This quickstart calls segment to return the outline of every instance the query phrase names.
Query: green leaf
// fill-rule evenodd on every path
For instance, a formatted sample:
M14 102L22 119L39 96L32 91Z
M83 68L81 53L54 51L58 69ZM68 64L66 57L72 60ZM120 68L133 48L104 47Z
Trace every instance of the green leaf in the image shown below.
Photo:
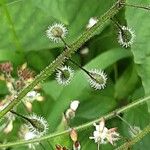
M36 50L45 49L49 48L62 46L62 44L56 44L52 42L46 37L45 32L49 25L53 24L55 22L59 22L64 23L68 27L69 33L68 37L65 41L71 42L75 40L86 28L86 24L87 24L90 17L97 16L104 14L104 12L110 8L115 0L108 0L106 6L105 0L100 1L98 5L93 5L93 3L97 4L97 0L92 0L94 1L88 0L84 1L76 0L71 0L73 1L67 0L60 1L52 0L38 0L35 2L34 0L30 0L26 1L23 0L9 4L9 0L7 6L11 21L6 16L6 9L1 4L0 9L1 13L0 14L0 19L1 21L0 28L4 30L0 30L0 49L6 50L13 49L17 49L16 44L17 42L23 50Z
M0 50L0 60L1 62L6 61L10 61L15 65L16 65L20 64L24 62L24 55L22 53L14 51L15 50Z
M48 119L51 125L51 129L49 129L53 131L59 123L59 122L61 119L62 115L61 115L68 107L70 102L74 99L79 99L81 102L85 98L87 94L92 92L94 90L90 88L88 83L84 76L86 75L81 71L78 71L75 75L75 76L71 84L66 87L64 87L57 100L49 116L49 119ZM131 56L129 51L125 51L120 48L116 49L113 49L102 54L98 56L94 59L87 65L84 67L90 69L95 68L100 69L104 69L111 65L117 61L126 57L127 57ZM97 92L101 93L101 91L97 91ZM56 93L58 92L56 91L55 91ZM107 94L109 94L108 92ZM79 84L80 83L82 84Z
M150 116L149 118L150 113L148 112L148 108L146 104L143 104L137 107L135 107L124 113L123 117L132 127L136 126L137 127L141 130L145 128L149 123L150 121ZM133 146L133 150L139 150L143 149L144 150L149 149L149 140L150 136L149 135L145 137L141 140L141 141ZM134 138L131 135L130 129L128 125L122 121L122 133L125 135L122 135L128 139ZM140 88L139 88L135 91L131 97L131 100L136 99L137 99L144 96L144 91L142 87Z
M150 45L149 40L150 34L149 29L150 31L149 17L150 19L150 13L149 13L145 10L140 9L136 8L132 8L128 7L126 10L126 17L129 28L130 26L134 31L135 29L136 39L132 47L131 46L131 50L134 56L134 61L136 65L136 68L138 72L138 74L141 78L142 82L145 92L146 96L150 94L150 79L149 81L150 73ZM138 0L138 2L135 3L137 4L141 5L140 4L148 6L150 2L150 0ZM129 0L128 3L130 3L134 4L135 2L133 0Z
M131 93L137 88L137 84L139 80L137 79L139 79L135 68L134 65L130 65L124 72L120 78L118 79L116 84L115 85L115 97L119 100L123 100L130 96Z

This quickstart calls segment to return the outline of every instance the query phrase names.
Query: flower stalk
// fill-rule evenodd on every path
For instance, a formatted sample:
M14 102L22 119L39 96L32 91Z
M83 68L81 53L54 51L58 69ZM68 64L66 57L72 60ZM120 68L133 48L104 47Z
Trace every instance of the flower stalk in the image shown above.
M22 140L15 142L10 142L9 144L9 142L5 144L0 144L0 148L3 148L13 146L13 147L18 146L24 145L26 144L39 142L54 138L58 136L59 136L70 133L70 129L60 132L56 133L53 133L36 139L28 140L29 141ZM147 96L147 97L140 99L137 100L129 104L128 105L113 111L110 113L103 116L102 117L106 119L104 120L112 119L110 118L116 117L116 114L119 114L124 112L132 108L140 105L148 101L149 99L150 101L150 96ZM90 122L83 124L79 126L73 128L77 131L82 130L86 128L90 127L94 124L92 123L97 123L102 119L100 118L95 120L94 120ZM150 132L150 124L148 128L149 129L143 130L144 132L144 134L141 131L140 135L143 134L141 135L149 134L147 133Z

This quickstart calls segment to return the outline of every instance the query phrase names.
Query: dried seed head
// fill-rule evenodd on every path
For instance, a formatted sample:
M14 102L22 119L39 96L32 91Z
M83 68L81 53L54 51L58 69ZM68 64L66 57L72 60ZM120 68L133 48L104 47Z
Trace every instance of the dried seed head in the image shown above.
M9 74L13 71L13 67L11 63L9 62L4 63L0 64L0 71L4 73Z
M46 32L47 37L51 40L57 43L61 41L61 38L65 38L68 32L67 28L62 24L56 23L48 27L47 31Z
M130 47L133 43L135 39L135 35L134 31L131 31L133 30L127 27L123 26L122 25L121 29L119 29L118 39L118 43L122 46L126 48Z
M88 80L91 86L92 87L97 90L104 89L106 85L107 77L105 73L101 70L94 69L89 71L90 77L88 74Z
M56 80L58 83L58 84L66 86L67 85L71 82L71 80L73 77L74 73L73 68L72 70L69 66L65 66L63 67L62 67L58 69L57 70L56 76Z
M22 66L19 70L18 68L18 77L23 80L25 80L25 81L30 79L33 78L33 73L30 69L26 68L22 68Z

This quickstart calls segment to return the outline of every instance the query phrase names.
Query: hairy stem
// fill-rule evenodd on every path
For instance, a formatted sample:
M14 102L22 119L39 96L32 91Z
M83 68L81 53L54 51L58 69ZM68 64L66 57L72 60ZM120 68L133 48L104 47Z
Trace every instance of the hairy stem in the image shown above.
M70 130L71 129L66 130L62 132L56 133L52 133L48 135L44 136L40 138L29 140L27 141L23 140L15 142L14 142L3 144L0 145L0 148L3 148L13 146L13 147L15 146L19 146L31 143L39 142L60 136L66 134L67 134L71 131ZM124 112L136 106L140 105L145 102L149 100L150 100L150 96L148 96L142 99L137 100L129 104L128 105L111 112L112 113L110 113L106 115L102 116L103 118L104 116L105 120L107 120L116 116L116 114L119 114ZM78 131L78 130L82 130L89 127L93 125L93 123L99 122L102 119L100 118L95 120L94 120L90 122L84 124L76 127L73 127L74 129ZM145 134L144 135L148 132L149 132L150 129L150 125L149 128L145 130L144 131ZM137 142L141 139L137 139L133 141L135 142L133 143L135 143L136 140ZM141 138L143 134L140 134L140 136Z
M149 133L150 133L150 124L146 126L143 131L138 134L137 135L137 136L130 141L125 143L116 149L114 150L127 150L136 143L138 142L143 138Z
M38 84L44 80L48 77L60 66L67 60L65 59L69 59L73 53L74 53L86 42L103 28L104 24L117 14L120 9L124 7L124 5L120 5L120 3L124 3L126 1L124 0L118 0L105 14L98 18L98 22L93 27L88 30L85 31L77 40L77 41L70 45L70 48L65 50L48 66L42 71L41 72L40 74L36 76L33 82L26 87L21 91L19 93L9 105L0 112L0 118L1 118L8 112L16 105L20 102L22 98Z
M145 6L133 4L123 3L119 3L122 5L131 7L143 9L148 10L150 10L150 6Z

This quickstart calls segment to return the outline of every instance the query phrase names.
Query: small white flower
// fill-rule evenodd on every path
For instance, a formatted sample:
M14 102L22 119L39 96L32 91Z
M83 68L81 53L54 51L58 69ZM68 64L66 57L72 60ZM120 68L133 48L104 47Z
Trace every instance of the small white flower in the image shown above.
M88 29L94 26L98 21L99 20L95 17L91 17L89 20L89 21L86 27Z
M33 132L28 131L30 132L26 132L24 136L24 139L27 140L33 139L37 137L36 136Z
M70 107L73 111L76 111L78 107L80 102L77 100L75 100L71 102Z
M38 101L43 101L44 97L43 99L43 95L42 97L41 94L34 90L29 92L28 92L26 96L23 98L23 102L25 105L27 109L27 110L31 112L32 110L32 104L35 100Z
M32 102L40 97L41 97L40 93L39 93L35 91L31 91L29 92L28 92L25 98L25 101L30 102Z
M133 138L143 130L139 129L141 128L137 126L131 126L130 130L129 128L129 133L131 136Z
M103 144L107 144L105 143L109 142L113 145L115 141L119 140L119 135L116 131L116 128L113 128L109 129L105 127L105 121L102 117L102 119L99 124L100 125L96 125L96 123L93 124L95 127L96 128L94 132L93 133L93 137L89 137L90 139L94 139L95 143Z
M35 139L33 138L38 138L38 136L33 132L31 132L26 124L23 124L20 129L19 134L20 137L27 141L28 140ZM29 149L36 150L36 145L40 144L38 143L31 143L29 144L28 145Z
M106 74L101 70L93 69L89 71L90 75L90 77L88 74L88 80L91 86L92 87L97 90L104 89L106 85L107 78Z
M122 26L120 30L119 28L118 40L118 43L122 46L126 48L130 47L133 43L135 39L135 35L134 31L131 31L133 30L125 26Z
M3 125L0 127L0 131L2 130L5 131L3 132L7 134L10 133L13 129L13 123L15 120L15 115L10 112L7 112L9 113L5 113L7 114L5 115L3 120L2 121ZM0 111L2 111L6 106L7 108L7 105L11 102L7 103L4 101L6 100L4 100L0 102Z
M71 82L71 80L73 77L74 73L73 68L72 70L69 66L65 66L63 67L62 67L58 69L57 70L56 76L56 80L58 83L58 84L66 86L67 85Z
M100 125L96 125L96 123L92 124L95 126L95 131L93 133L93 137L90 137L90 139L94 139L95 143L106 144L107 143L106 138L106 137L108 130L105 126L105 122L104 119L102 119L99 124Z
M37 137L40 137L46 134L48 130L48 123L43 117L39 116L38 116L35 114L27 116L28 119L30 119L30 123L29 121L27 125L28 127L30 132L34 133Z
M61 41L61 38L65 38L68 32L67 28L62 24L58 23L56 23L48 27L47 31L46 32L47 37L51 40L57 43Z

